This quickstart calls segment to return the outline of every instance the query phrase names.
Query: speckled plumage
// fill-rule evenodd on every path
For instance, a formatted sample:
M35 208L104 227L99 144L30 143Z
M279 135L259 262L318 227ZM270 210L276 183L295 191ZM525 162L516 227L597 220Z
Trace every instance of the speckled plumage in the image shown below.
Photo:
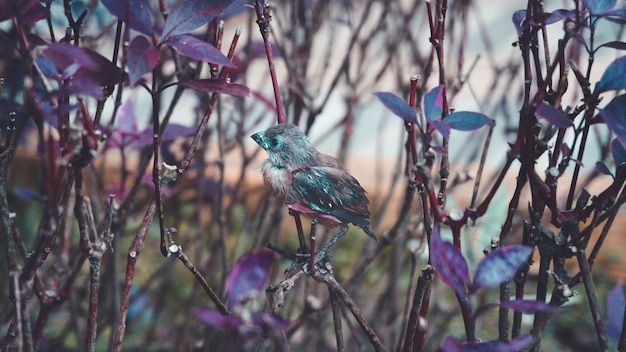
M360 227L371 237L376 239L375 235L369 226L370 213L368 209L369 201L364 190L356 179L343 168L335 158L321 153L314 148L307 137L293 124L280 124L251 136L268 154L268 159L263 162L261 169L266 186L279 198L287 204L302 204L320 214L331 215L345 223L352 223Z

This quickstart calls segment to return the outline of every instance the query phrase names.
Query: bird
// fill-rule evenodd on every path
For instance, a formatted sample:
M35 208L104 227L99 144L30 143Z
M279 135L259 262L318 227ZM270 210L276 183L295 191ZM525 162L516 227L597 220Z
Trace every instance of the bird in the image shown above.
M350 223L359 227L370 237L377 241L376 235L370 226L369 202L366 192L357 180L334 157L322 153L315 149L308 137L294 124L279 124L254 134L250 137L267 152L268 158L261 164L261 170L266 187L278 198L291 208L329 227L341 226L341 230L335 236L321 251L322 254L334 243L347 232Z

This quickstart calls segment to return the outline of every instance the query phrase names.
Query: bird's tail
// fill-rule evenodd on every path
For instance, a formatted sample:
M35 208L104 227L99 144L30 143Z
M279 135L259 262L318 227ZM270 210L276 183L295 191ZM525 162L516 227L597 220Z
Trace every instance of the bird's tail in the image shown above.
M377 237L375 233L373 231L369 226L370 225L366 225L362 226L362 228L367 235L377 241Z

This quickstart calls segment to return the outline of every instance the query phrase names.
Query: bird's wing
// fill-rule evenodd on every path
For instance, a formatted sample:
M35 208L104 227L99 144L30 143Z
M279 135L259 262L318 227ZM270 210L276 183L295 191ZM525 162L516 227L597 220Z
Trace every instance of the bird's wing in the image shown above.
M294 170L293 175L294 187L302 203L307 205L312 209L323 214L329 214L334 216L343 221L353 223L360 226L368 226L370 214L368 208L369 201L367 199L365 190L361 187L357 180L349 174L345 169L325 166L317 166Z

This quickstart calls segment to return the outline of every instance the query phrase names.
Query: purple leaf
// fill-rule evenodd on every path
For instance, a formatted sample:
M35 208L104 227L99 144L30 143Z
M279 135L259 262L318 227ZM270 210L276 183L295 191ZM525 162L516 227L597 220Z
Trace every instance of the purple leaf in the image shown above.
M496 250L483 258L477 267L472 288L472 292L484 287L493 287L513 277L520 266L527 262L528 258L533 253L533 247L527 246L506 246Z
M227 280L228 302L230 307L240 304L241 302L250 291L262 291L269 274L269 271L276 261L277 257L276 253L266 249L260 249L245 255L236 262Z
M610 11L616 4L616 0L583 0L584 6L588 9L591 14L596 15L602 15Z
M562 153L563 157L567 157L571 156L571 150L567 144L566 143L562 143L560 147L561 155Z
M598 47L607 47L619 50L626 50L626 43L621 41L610 41L612 42L608 42L601 45Z
M210 44L194 37L190 35L182 34L183 35L171 36L164 42L173 47L181 54L196 60L230 67L234 67L231 61L222 54L221 51Z
M536 115L546 120L552 124L559 128L567 128L573 126L573 122L561 111L550 105L546 103L543 103L537 108Z
M61 86L58 90L51 92L51 95L59 97L69 96L74 95L87 95L92 97L96 99L103 99L104 95L103 90L99 83L88 78L86 77L80 79L73 79L69 81L69 84Z
M74 64L79 64L80 66L72 80L88 79L95 82L102 86L107 86L111 88L119 81L120 70L107 59L101 55L91 50L64 43L55 43L47 47L42 53L43 56L52 62L59 72L63 72L70 66Z
M500 305L502 307L511 309L515 311L527 313L542 312L556 312L560 310L560 308L546 303L541 301L531 300L510 300L512 301L501 302Z
M601 174L614 177L612 173L606 165L602 162L598 161L595 165L595 170Z
M615 134L617 138L623 146L626 146L626 94L618 96L613 99L602 109L598 109L602 118L610 130Z
M383 105L393 113L407 122L418 123L415 112L411 106L406 103L403 99L392 93L388 92L376 92L372 93L383 103Z
M44 7L39 1L33 0L27 0L23 1L0 1L0 22L16 16L22 24L27 24L34 23L49 16L49 8Z
M452 243L442 240L440 236L439 228L435 227L433 231L431 243L430 254L433 266L444 282L449 286L461 297L467 297L467 288L469 281L469 276L467 262L459 250Z
M618 139L614 139L611 143L611 150L616 167L625 162L626 162L626 150L622 144L620 143Z
M185 0L172 10L165 23L161 39L161 43L165 42L169 38L176 35L189 33L212 20L226 9L234 0Z
M221 315L218 311L205 307L201 307L196 310L196 314L199 319L206 324L215 327L223 329L231 329L236 328L244 323L240 317L234 316L227 316Z
M481 113L465 111L458 111L446 116L443 121L447 124L453 129L463 131L471 131L479 128L485 125L493 123L493 120L489 118L485 115Z
M195 80L179 82L179 84L183 86L197 91L208 92L217 92L239 97L248 96L250 92L249 88L243 84L232 83L217 79L199 79Z
M597 94L611 90L617 90L621 89L626 88L626 55L616 59L607 67L600 80L597 84L595 88L596 94Z
M450 131L450 126L444 121L427 120L428 124L430 125L436 130L441 133L444 139L449 139Z
M441 115L443 111L443 85L439 85L428 92L424 97L424 112L427 119L431 121L437 120Z
M145 36L136 36L131 42L129 46L129 54L128 67L131 85L135 85L144 74L149 72L157 65L159 58L159 52L149 41Z
M608 336L615 340L619 340L623 325L623 320L625 308L625 303L624 288L621 280L619 280L611 291L607 294L607 305L608 317L606 327Z
M191 127L185 126L180 124L170 123L167 127L161 138L162 143L167 143L175 140L180 137L186 137L194 135L197 129ZM152 128L149 128L150 137L152 135Z
M130 28L151 37L154 35L153 28L150 5L147 0L102 0L103 4L111 14L126 22L126 23Z
M460 345L462 349L459 351L468 352L518 352L524 350L532 345L534 341L531 335L525 334L507 342L507 341L494 340L482 342L469 342L461 343Z

